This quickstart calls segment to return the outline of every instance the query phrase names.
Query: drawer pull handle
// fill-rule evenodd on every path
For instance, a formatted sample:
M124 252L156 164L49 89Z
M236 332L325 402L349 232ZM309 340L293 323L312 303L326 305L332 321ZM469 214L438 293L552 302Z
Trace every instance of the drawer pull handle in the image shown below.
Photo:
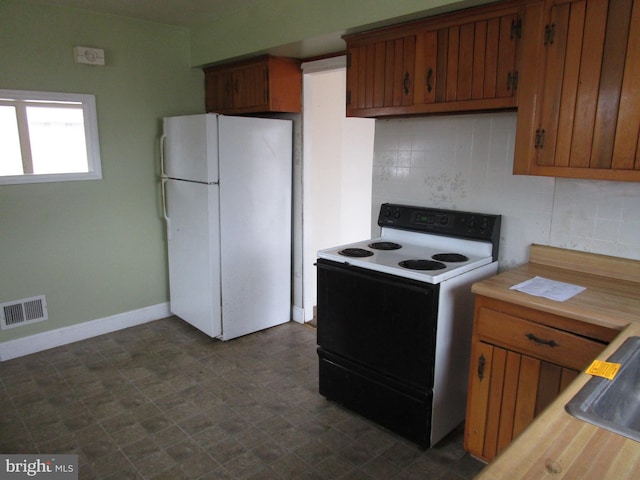
M553 340L544 340L537 337L533 334L529 333L525 335L528 339L536 343L543 345L547 345L551 347L555 347L560 345L559 344Z
M483 381L484 377L484 371L486 363L486 360L483 354L481 354L478 361L478 367L477 371L479 380Z

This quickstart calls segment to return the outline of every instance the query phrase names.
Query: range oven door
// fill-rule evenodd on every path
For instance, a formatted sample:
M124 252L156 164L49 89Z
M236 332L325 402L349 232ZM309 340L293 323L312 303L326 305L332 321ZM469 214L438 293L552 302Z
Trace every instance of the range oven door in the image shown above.
M320 394L344 405L425 447L429 445L428 434L430 426L439 286L425 283L325 260L320 258L317 263L318 285L317 310L317 325L318 353L320 360Z

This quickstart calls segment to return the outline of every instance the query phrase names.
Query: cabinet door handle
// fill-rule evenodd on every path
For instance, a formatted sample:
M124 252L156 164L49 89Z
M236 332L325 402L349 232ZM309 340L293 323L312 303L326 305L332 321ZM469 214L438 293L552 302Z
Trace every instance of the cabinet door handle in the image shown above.
M429 92L429 94L432 90L433 68L429 68L427 74L426 80L427 92Z
M547 345L551 347L556 347L560 345L552 339L550 340L545 340L535 336L534 334L530 333L529 333L525 335L528 339L538 344L545 345Z
M545 129L538 129L536 130L534 147L536 149L540 149L544 148L545 133Z
M551 45L554 43L555 33L555 24L553 23L545 26L544 43L544 45Z
M511 22L511 34L510 36L511 40L517 39L521 39L522 37L522 19L518 17Z
M509 91L513 91L517 90L518 83L518 79L519 75L517 70L513 72L508 72L507 79L507 90Z
M486 364L486 360L483 354L481 354L478 360L478 364L477 371L479 380L483 381L484 377L484 371Z
M405 72L403 83L404 94L407 95L408 95L409 91L409 73L407 72Z

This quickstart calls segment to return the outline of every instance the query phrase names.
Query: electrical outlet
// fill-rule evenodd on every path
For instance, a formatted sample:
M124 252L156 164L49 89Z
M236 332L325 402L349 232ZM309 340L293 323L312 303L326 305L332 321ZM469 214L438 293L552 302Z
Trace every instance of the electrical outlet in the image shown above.
M99 48L76 46L78 47L74 47L74 54L75 62L84 64L93 65L104 65L105 63L104 50Z

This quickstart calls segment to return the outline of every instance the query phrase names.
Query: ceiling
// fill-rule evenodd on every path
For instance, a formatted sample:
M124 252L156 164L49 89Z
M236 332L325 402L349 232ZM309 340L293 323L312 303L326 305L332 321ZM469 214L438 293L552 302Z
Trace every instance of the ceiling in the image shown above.
M36 3L57 6L78 8L101 13L117 15L166 24L187 27L193 26L211 21L217 18L248 7L263 0L32 0Z

